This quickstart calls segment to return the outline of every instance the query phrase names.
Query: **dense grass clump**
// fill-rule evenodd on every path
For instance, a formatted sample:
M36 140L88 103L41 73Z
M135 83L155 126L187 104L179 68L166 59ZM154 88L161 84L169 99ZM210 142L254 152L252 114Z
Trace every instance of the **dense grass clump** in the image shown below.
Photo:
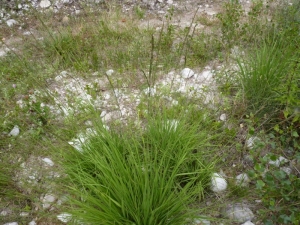
M183 121L161 120L154 120L149 122L144 131L140 130L135 133L119 134L113 131L108 131L100 125L97 131L84 146L82 154L74 150L65 154L66 160L65 168L72 184L69 186L71 211L74 220L95 224L135 224L139 225L168 224L176 225L183 224L189 219L193 218L195 212L187 207L197 198L201 198L210 176L213 165L212 161L206 164L202 155L208 142L205 132L198 132L197 126L188 126Z

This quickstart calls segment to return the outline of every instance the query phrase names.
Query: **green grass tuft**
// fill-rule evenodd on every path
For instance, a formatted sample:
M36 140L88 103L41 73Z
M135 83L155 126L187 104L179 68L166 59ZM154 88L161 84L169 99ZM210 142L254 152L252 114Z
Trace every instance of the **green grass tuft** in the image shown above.
M66 161L65 168L72 183L68 188L71 192L69 202L72 207L71 212L75 220L95 224L129 224L144 225L163 224L182 225L189 219L193 218L195 211L187 207L198 198L202 198L204 190L207 186L213 166L212 162L206 163L203 156L208 140L205 132L198 132L199 126L193 125L188 125L183 121L177 122L161 118L161 120L156 119L149 122L145 132L141 130L131 134L118 134L112 131L106 131L100 124L96 134L85 144L83 154L74 150L65 154Z

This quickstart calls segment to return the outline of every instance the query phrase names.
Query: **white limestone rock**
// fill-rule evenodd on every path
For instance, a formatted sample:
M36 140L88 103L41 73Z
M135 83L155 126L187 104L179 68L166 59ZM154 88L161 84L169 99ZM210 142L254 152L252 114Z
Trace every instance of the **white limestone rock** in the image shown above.
M20 131L20 130L18 126L19 125L15 125L13 129L10 131L9 136L14 136L15 137L19 135Z
M43 158L42 161L47 165L52 167L54 164L54 162L49 158Z
M211 180L211 190L216 193L220 193L226 190L227 188L227 182L223 177L223 176L217 173L213 173Z
M43 8L49 8L51 6L51 2L48 0L42 0L40 3L40 7Z
M58 215L57 214L57 219L64 223L68 223L72 218L72 215L68 213L62 213Z
M43 209L47 209L51 207L52 204L56 201L56 197L54 195L50 194L46 194L42 199L42 203Z
M37 225L37 224L34 220L30 222L29 221L28 225Z
M181 72L181 76L186 79L189 78L190 78L195 75L194 71L189 68L184 68Z
M289 160L282 156L279 156L278 159L277 158L274 162L273 160L269 161L270 166L271 165L275 165L274 166L278 167L282 164L289 162Z
M110 69L106 71L106 75L109 76L111 76L114 72L114 70Z
M224 211L224 216L232 220L240 223L244 223L248 221L251 221L254 217L254 215L250 208L245 205L246 204L235 203L237 204L229 205L227 206Z
M17 21L13 19L10 19L6 21L7 26L11 27L19 23Z
M227 117L226 114L222 113L224 114L221 114L219 118L221 122L222 121L226 121Z

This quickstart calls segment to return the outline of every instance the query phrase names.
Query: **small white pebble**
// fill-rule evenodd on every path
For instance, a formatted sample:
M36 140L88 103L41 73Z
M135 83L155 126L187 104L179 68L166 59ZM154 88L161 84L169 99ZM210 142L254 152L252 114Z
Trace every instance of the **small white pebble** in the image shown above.
M17 125L16 124L13 129L10 131L9 136L14 136L15 137L19 135L20 131L19 127Z
M106 70L106 74L107 76L111 76L114 72L114 70L110 69L107 71Z
M38 224L34 221L31 221L31 223L30 221L28 225L36 225Z
M227 117L226 118L226 113L225 115L224 113L220 115L219 119L222 121L226 121Z
M4 225L18 225L18 223L16 222L12 222L3 224Z
M58 215L57 214L57 219L64 223L67 223L71 220L72 216L71 214L67 213L62 213Z
M47 158L43 158L42 161L44 162L49 166L53 166L54 164L54 163L51 159Z
M17 21L13 19L10 19L6 21L7 26L11 27L16 24L18 24L18 22Z

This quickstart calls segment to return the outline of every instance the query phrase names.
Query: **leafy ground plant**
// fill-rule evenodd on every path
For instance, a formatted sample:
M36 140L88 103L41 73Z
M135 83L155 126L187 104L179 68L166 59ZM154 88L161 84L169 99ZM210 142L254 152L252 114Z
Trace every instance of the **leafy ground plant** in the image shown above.
M270 154L257 158L255 162L254 170L249 171L250 176L255 180L257 193L262 200L263 207L258 211L264 223L269 225L278 224L299 224L300 220L299 213L299 184L300 186L299 171L297 168L300 157L299 153L296 153L293 158L296 166L290 168L285 165L286 161L281 159L275 154ZM272 148L272 152L275 152L281 146L278 146L278 142L274 141L275 136L270 133L265 142L253 152L257 153L268 145ZM277 166L271 165L269 164L277 164Z
M205 133L198 132L198 126L189 126L183 121L169 120L161 119L150 120L144 131L137 129L135 133L125 134L120 134L113 131L107 131L101 124L94 135L84 144L82 153L73 150L65 154L66 161L65 168L72 184L68 187L71 192L69 202L72 207L70 211L74 220L85 222L89 224L128 224L145 225L162 224L182 225L195 216L195 211L187 208L197 198L201 198L206 187L213 167L212 161L207 165L201 156L204 152L208 141Z

